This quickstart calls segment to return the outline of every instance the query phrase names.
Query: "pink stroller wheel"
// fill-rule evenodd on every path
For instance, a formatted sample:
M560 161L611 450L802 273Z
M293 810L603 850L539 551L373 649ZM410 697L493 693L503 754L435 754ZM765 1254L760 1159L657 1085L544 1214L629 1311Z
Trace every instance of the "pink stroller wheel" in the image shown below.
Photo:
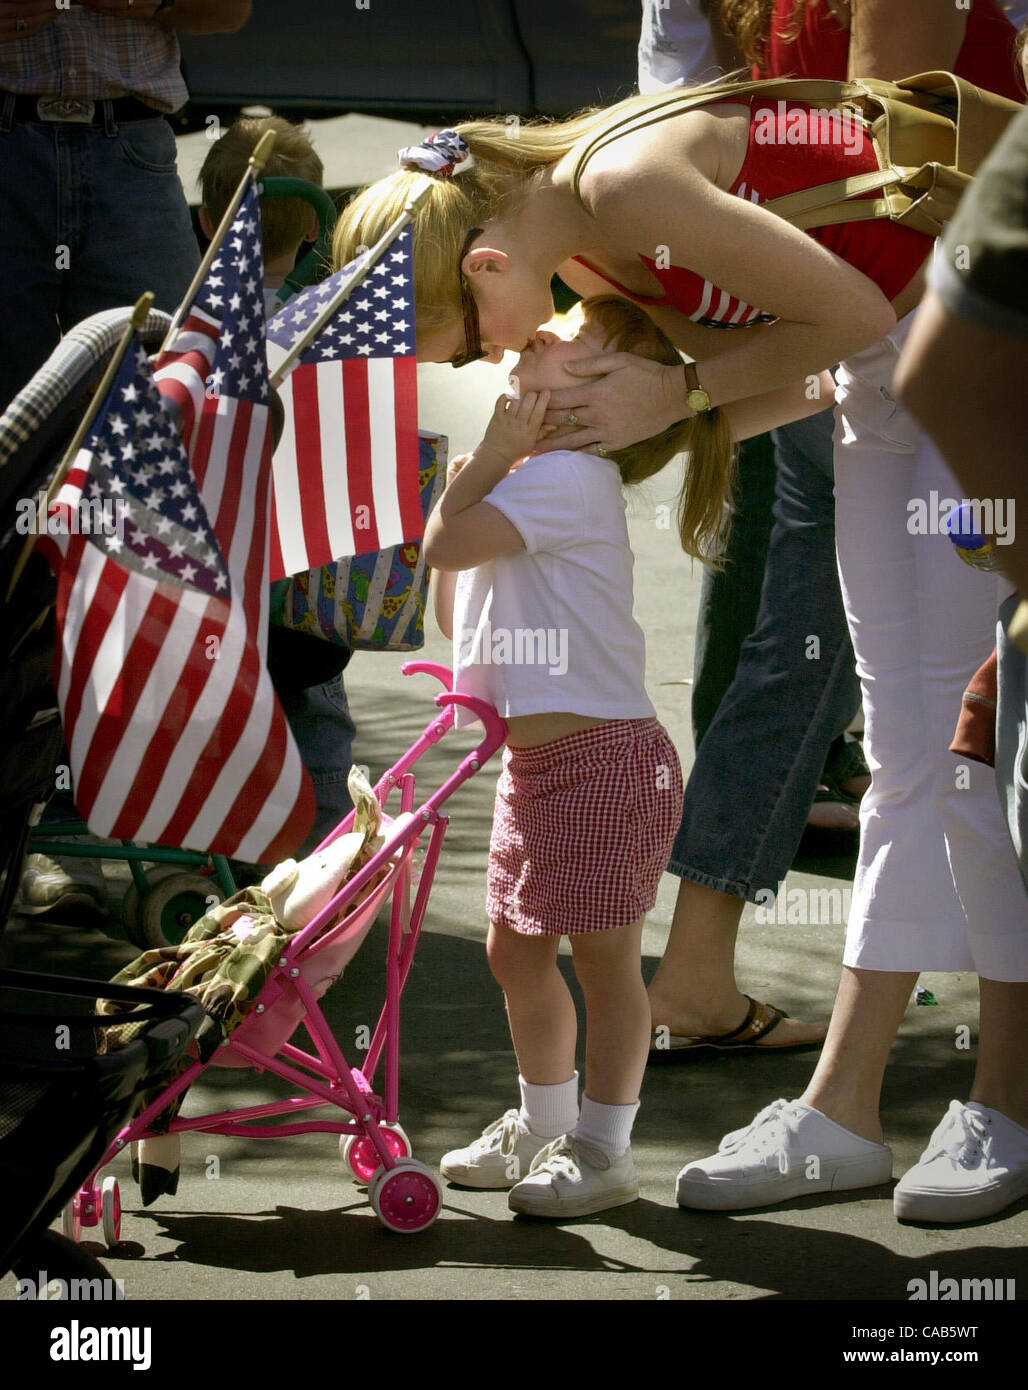
M343 1135L340 1141L341 1156L358 1182L367 1185L381 1166L381 1158L371 1139L366 1136ZM379 1132L392 1156L399 1159L411 1157L411 1145L406 1133L399 1125L384 1124L379 1127Z
M369 1197L375 1213L388 1229L402 1233L411 1233L425 1229L435 1220L441 1207L441 1191L435 1175L424 1164L412 1159L401 1159L392 1170L378 1169L369 1186Z

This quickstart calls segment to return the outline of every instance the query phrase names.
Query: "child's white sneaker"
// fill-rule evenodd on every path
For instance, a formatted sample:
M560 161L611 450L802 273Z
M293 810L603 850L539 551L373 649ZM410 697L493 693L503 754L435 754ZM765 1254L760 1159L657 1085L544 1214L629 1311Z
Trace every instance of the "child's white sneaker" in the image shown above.
M527 1176L509 1193L508 1204L512 1211L539 1217L566 1218L582 1216L634 1201L639 1195L638 1181L630 1149L619 1159L572 1135L565 1135L550 1142L536 1157Z
M464 1186L483 1189L501 1189L513 1187L527 1174L536 1156L551 1141L532 1133L518 1110L511 1109L485 1129L480 1137L467 1147L446 1153L440 1163L440 1171L446 1179Z
M897 1219L946 1223L970 1221L995 1214L1028 1193L1028 1132L1000 1112L979 1103L952 1101L943 1120L937 1127L917 1164L901 1178L894 1191L894 1211Z
M891 1179L892 1155L889 1147L863 1139L804 1103L777 1100L760 1112L750 1125L725 1136L716 1155L686 1164L678 1174L676 1194L679 1206L711 1210L733 1210L768 1205L813 1193L877 1186Z

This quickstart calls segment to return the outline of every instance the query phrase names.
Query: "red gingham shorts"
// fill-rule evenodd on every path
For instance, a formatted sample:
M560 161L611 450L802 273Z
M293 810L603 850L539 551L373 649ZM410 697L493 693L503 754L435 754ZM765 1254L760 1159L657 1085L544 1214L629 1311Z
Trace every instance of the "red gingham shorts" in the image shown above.
M490 922L527 935L567 935L616 928L637 920L652 908L681 819L683 782L677 753L666 731L656 719L612 721L530 749L506 748L496 794L487 879L487 906Z

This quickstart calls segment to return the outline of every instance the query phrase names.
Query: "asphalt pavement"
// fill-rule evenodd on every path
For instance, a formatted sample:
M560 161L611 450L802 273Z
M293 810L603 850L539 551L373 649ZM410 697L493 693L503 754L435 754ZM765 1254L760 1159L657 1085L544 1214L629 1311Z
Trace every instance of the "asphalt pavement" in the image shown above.
M1028 1201L991 1220L956 1228L901 1225L893 1218L890 1187L800 1198L768 1210L723 1214L682 1211L675 1204L673 1179L685 1160L713 1152L720 1138L772 1100L802 1093L816 1054L799 1053L667 1062L648 1071L632 1146L643 1190L637 1203L559 1226L512 1216L503 1193L471 1192L444 1184L444 1210L431 1229L405 1237L384 1230L341 1164L333 1135L307 1135L271 1140L185 1136L179 1193L142 1209L124 1155L114 1162L125 1208L122 1243L110 1253L91 1243L130 1300L817 1300L903 1302L914 1278L1016 1280L1019 1299L1028 1294ZM400 1117L419 1159L432 1165L517 1101L516 1069L500 995L485 960L485 865L498 757L456 794L424 932L403 1002ZM636 556L636 615L646 634L648 691L688 770L692 761L688 703L700 572L682 554L661 509L677 495L674 467L630 496L630 533ZM909 1007L892 1054L883 1097L883 1116L897 1177L912 1165L953 1097L966 1099L973 1065L978 992L972 975L923 976L938 1003ZM740 987L801 1017L828 1020L839 976L844 934L843 912L832 907L830 922L761 921L746 907L738 954ZM357 653L345 672L356 730L355 757L377 776L411 743L431 714L435 684L425 676L402 677L403 655ZM9 933L13 965L107 978L138 952L120 934L116 912L106 927L15 918ZM474 445L506 380L506 368L477 363L459 373L427 364L419 368L420 424L447 434L454 453ZM384 923L378 924L323 1006L343 1049L356 1062L360 1026L374 1021L383 998ZM844 904L854 845L829 853L802 858L786 883L812 903ZM192 1090L187 1113L281 1094L275 1078L210 1069ZM644 934L644 974L652 974L666 939L678 880L666 875ZM425 788L437 786L476 740L469 731L448 735L423 761ZM449 646L431 621L422 657L450 664ZM106 866L114 900L127 882L122 866ZM569 955L560 960L577 995ZM9 1279L0 1296L16 1297Z

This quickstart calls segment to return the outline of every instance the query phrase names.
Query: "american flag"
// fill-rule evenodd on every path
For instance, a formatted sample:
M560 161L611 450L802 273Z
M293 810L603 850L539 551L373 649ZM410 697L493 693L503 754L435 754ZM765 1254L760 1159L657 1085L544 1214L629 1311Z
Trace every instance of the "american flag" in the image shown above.
M406 226L303 354L279 388L286 415L285 429L275 453L270 575L273 580L320 566L338 558L376 551L417 539L424 533L418 486L419 459L411 229ZM273 372L355 269L357 261L293 298L268 323L268 361Z
M164 382L154 380L141 348L128 357L55 504L75 506L84 486L127 499L131 514L120 549L93 535L68 537L59 582L58 618L63 627L58 681L78 806L93 833L218 853L257 863L276 862L301 844L314 818L314 793L265 669L268 611L267 558L271 439L263 324L262 267L256 194L251 188L177 335L162 358ZM180 409L190 448L184 451L165 404L169 396Z
M241 711L263 705L266 731L285 720L272 717L273 691L246 622L246 614L173 422L155 385L145 350L136 339L126 354L96 421L51 507L50 532L58 531L60 517L71 534L48 537L60 555L55 676L78 807L94 834L185 847L264 863L282 857L302 839L313 815L313 792L301 767L289 782L275 769L282 756Z

